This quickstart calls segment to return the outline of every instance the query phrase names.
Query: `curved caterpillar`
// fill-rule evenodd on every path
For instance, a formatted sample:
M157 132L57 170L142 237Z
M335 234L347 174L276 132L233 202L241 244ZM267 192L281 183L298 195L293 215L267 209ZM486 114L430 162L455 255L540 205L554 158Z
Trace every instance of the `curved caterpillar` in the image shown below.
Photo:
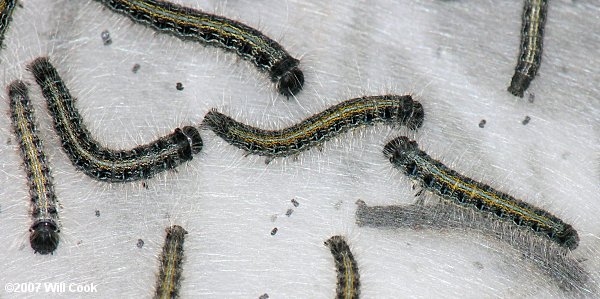
M333 236L324 243L325 245L329 247L335 261L337 272L337 283L336 298L341 299L358 299L360 295L360 277L357 264L343 236Z
M96 0L115 12L126 16L135 22L148 26L157 31L173 35L183 40L191 40L218 47L234 52L242 58L251 62L260 70L269 73L271 81L277 84L277 88L281 94L288 97L296 94L302 89L304 82L303 72L298 68L299 60L291 57L282 46L259 31L244 24L224 17L211 14L164 1L158 0Z
M494 215L502 219L509 220L522 227L528 227L564 247L573 250L578 246L579 238L576 230L570 225L553 215L545 211L486 185L464 176L446 166L418 148L417 143L405 137L398 137L385 145L383 153L395 167L401 170L410 178L417 181L424 189L433 193L448 201L459 205L466 206Z
M59 243L59 232L57 207L51 172L44 150L43 142L38 138L33 107L30 101L26 85L21 81L14 81L8 87L8 92L10 103L11 117L14 131L18 139L21 153L28 180L32 206L32 213L33 223L30 229L30 243L33 250L38 253L43 254L54 253Z
M179 289L182 270L182 266L184 255L183 246L185 236L188 232L180 226L174 225L167 228L165 233L167 233L162 251L160 263L160 270L157 281L156 288L155 299L161 298L177 298Z
M9 26L15 6L16 2L16 0L0 0L0 47L2 47L4 39L4 36Z
M378 123L387 123L395 125L405 125L411 129L415 129L421 126L424 118L423 106L409 95L400 96L396 95L385 95L383 96L369 96L351 99L338 104L306 119L300 123L284 129L272 131L264 130L243 124L213 109L207 113L203 121L203 126L209 127L214 133L233 145L250 153L273 158L287 156L298 153L334 137L353 128Z
M197 129L191 126L186 126L181 129L177 128L174 132L148 144L139 146L129 150L114 150L106 148L94 140L84 124L81 116L75 106L76 99L72 97L56 70L45 56L33 61L28 67L33 74L37 83L41 88L54 123L54 127L62 142L62 147L74 166L92 178L103 181L116 182L124 182L145 179L149 178L160 172L171 169L189 160L202 149L203 141Z
M544 28L547 11L547 0L525 0L524 8L522 18L521 45L519 58L508 91L516 96L523 97L524 91L528 88L530 83L536 75L540 65L542 56L543 40Z

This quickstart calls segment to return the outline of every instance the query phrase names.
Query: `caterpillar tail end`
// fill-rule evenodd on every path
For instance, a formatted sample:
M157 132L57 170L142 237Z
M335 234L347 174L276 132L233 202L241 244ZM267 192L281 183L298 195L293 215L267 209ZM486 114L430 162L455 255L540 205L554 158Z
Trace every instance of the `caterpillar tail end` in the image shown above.
M27 66L28 70L32 72L38 84L43 81L50 71L54 69L52 65L50 63L48 57L38 57Z
M224 114L219 112L215 109L211 109L205 116L202 122L201 127L203 129L209 129L219 136L226 136L228 129L229 125L233 120L229 117Z

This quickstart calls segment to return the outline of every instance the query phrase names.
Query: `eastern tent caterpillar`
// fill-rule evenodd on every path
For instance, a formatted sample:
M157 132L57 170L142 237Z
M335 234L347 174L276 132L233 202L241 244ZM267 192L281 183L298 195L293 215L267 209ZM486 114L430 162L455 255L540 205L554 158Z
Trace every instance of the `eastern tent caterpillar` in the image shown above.
M385 95L383 96L369 96L351 99L338 104L308 118L296 125L280 130L271 131L259 129L239 122L215 110L209 111L203 120L203 124L213 130L214 133L233 145L244 150L250 154L255 154L272 158L292 155L301 152L330 139L353 128L378 123L386 123L396 125L405 125L411 129L415 129L421 126L424 118L423 106L409 95L400 96L396 95Z
M531 234L527 229L515 225L506 221L498 221L495 217L461 206L443 203L427 204L422 203L406 205L376 206L367 206L363 200L357 200L356 223L361 227L383 228L396 229L432 230L436 231L450 229L460 231L467 229L493 237L507 243L532 262L546 275L554 279L561 288L567 290L575 290L583 293L591 291L586 284L590 278L575 257L571 256L564 248L546 238Z
M43 142L38 138L33 107L30 101L26 85L21 81L14 81L8 86L8 90L13 128L18 139L22 157L28 180L32 206L32 213L33 223L30 229L30 244L34 251L41 254L51 253L57 248L59 241L58 213L56 199L51 172L44 150Z
M183 246L185 236L188 232L180 226L174 225L166 229L166 233L167 233L162 251L160 263L160 268L156 286L156 292L154 298L177 298L179 289L182 270L182 266L184 255Z
M29 67L42 91L53 119L55 129L61 140L63 149L71 161L73 165L89 176L99 180L113 182L122 182L139 180L149 178L160 172L171 169L189 160L202 149L203 141L197 129L191 126L179 127L172 133L146 145L141 145L130 150L114 150L106 148L93 139L75 105L76 99L72 97L58 73L46 57L42 57L33 61Z
M240 22L223 17L160 0L96 0L115 12L126 16L135 22L148 26L159 32L167 33L184 40L191 40L222 48L228 51L234 52L242 58L251 62L260 70L268 73L272 82L276 83L278 89L281 94L288 97L296 94L302 89L304 82L303 72L298 68L299 60L289 55L282 46L259 31Z
M2 47L4 39L4 36L9 26L15 6L16 2L16 0L0 0L0 47Z
M512 221L519 226L528 227L533 231L544 235L553 241L564 247L572 250L578 246L579 238L576 230L570 225L548 212L499 191L488 185L475 181L456 172L419 149L417 143L405 137L398 137L385 145L383 153L395 167L401 170L410 178L417 181L425 189L452 203L473 208L496 216L501 219Z
M343 236L333 236L324 243L330 249L335 261L337 272L337 281L336 298L341 299L358 299L360 295L360 277L357 264L350 249Z
M547 11L547 0L525 0L522 18L521 45L519 58L508 91L516 96L523 97L524 91L528 88L530 83L536 75L540 65L542 56L544 28Z

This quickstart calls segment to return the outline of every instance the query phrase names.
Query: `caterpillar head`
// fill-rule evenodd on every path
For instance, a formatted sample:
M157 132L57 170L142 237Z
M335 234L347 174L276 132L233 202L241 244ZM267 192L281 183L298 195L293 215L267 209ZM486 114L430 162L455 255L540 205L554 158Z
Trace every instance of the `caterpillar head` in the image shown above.
M410 157L419 150L416 142L404 136L400 136L392 140L385 145L383 150L383 154L397 167L398 167L407 173L412 173L415 166L415 161Z
M388 142L384 147L383 154L391 161L399 159L403 159L409 154L415 152L415 150L418 150L418 146L416 142L404 136L400 136Z
M304 76L302 71L298 68L299 60L292 57L287 57L279 62L272 66L270 72L272 81L277 83L277 87L280 93L288 98L296 94L303 88L304 80Z
M36 253L45 254L51 253L57 248L59 241L58 227L54 221L46 219L47 220L39 220L34 223L30 229L31 234L30 237L30 242L31 246Z
M184 135L187 137L190 144L191 148L193 154L196 154L200 152L203 146L203 141L198 131L195 127L189 126L184 126L182 130Z
M390 111L393 117L397 119L399 125L406 125L409 129L414 130L422 126L423 121L424 117L424 110L422 104L417 101L413 100L411 95L404 95L400 96L396 95L387 96L385 97L390 97L394 100L398 101L398 107Z
M576 249L578 246L579 241L579 237L577 231L570 225L565 223L563 231L555 236L555 237L562 246L572 250Z

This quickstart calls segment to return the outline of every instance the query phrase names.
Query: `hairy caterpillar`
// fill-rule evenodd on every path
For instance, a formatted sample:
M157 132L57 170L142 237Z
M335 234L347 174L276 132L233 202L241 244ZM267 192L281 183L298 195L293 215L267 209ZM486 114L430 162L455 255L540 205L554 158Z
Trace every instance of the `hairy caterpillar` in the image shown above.
M360 276L358 272L358 267L352 253L343 236L333 236L324 243L330 249L335 261L337 272L337 283L336 298L341 299L358 299L360 295Z
M523 97L524 91L528 88L530 83L536 75L540 65L542 56L544 28L547 11L547 0L525 0L523 15L523 21L521 35L521 45L519 58L508 91L516 96Z
M75 105L77 99L73 98L56 70L46 57L41 57L33 61L29 67L42 91L54 123L54 127L62 142L62 147L74 166L89 176L99 180L113 182L122 182L139 180L149 178L160 172L174 168L183 163L192 159L194 154L198 153L202 149L203 141L197 129L191 126L186 126L181 129L177 128L174 132L151 143L139 146L129 150L114 150L106 148L93 139Z
M395 167L401 170L412 179L418 181L424 189L433 193L450 202L460 205L471 207L506 220L510 220L519 226L528 227L537 233L543 234L551 240L568 249L574 249L578 246L579 238L576 230L570 225L553 215L545 211L486 185L464 176L446 166L418 148L417 143L405 137L398 137L385 145L383 153Z
M32 213L33 223L30 229L30 244L34 251L41 254L53 253L59 243L59 236L58 215L56 199L51 171L44 150L43 142L39 139L33 107L29 99L27 86L21 81L14 81L8 87L8 91L13 128L18 140L28 180L32 206Z
M396 95L385 95L383 96L369 96L351 99L338 104L308 118L296 125L280 130L272 131L264 130L243 124L215 110L209 111L203 121L203 125L212 129L214 133L233 145L244 150L249 153L273 158L287 156L299 153L349 130L360 126L371 125L378 123L387 123L395 125L405 125L412 130L421 126L424 118L423 106L409 95L400 96Z
M167 233L162 251L159 274L156 286L156 292L154 298L160 299L167 298L177 298L179 289L184 255L183 246L185 236L188 232L180 226L174 225L167 228L165 233Z
M8 28L11 21L13 12L16 4L16 0L0 0L0 47L2 47L4 39L4 36Z
M244 24L227 18L185 7L165 1L157 0L96 0L112 10L128 17L135 22L148 26L157 31L173 35L183 40L191 40L218 47L234 52L242 58L250 61L260 70L268 73L272 82L276 83L278 89L281 94L288 97L296 94L302 89L304 82L303 72L298 68L299 60L289 55L282 46L259 31Z

